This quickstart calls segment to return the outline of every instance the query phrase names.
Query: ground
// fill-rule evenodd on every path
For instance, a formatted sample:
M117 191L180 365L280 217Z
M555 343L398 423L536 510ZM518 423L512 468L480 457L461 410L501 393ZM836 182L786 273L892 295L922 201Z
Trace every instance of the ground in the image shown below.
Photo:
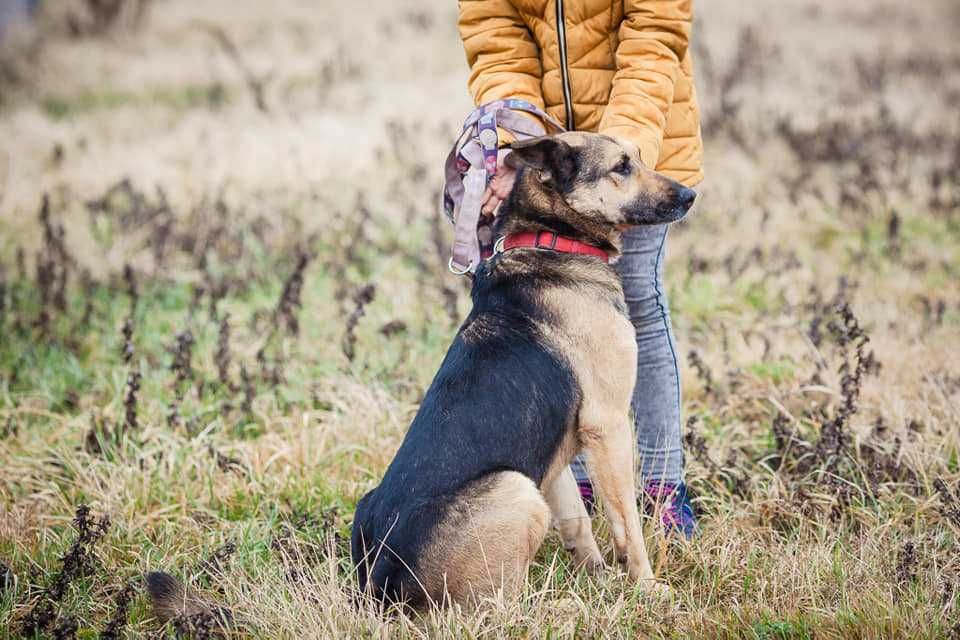
M648 543L659 578L672 587L668 600L648 599L613 568L592 579L575 573L553 534L541 551L522 599L492 602L481 612L441 609L421 619L385 615L355 599L345 544L356 499L377 484L469 304L468 283L444 269L451 230L438 211L442 158L470 104L453 2L310 3L166 0L108 26L45 30L1 50L0 141L0 637L160 637L143 591L142 573L164 568L234 612L234 632L255 637L620 637L868 638L960 636L960 431L960 126L955 105L960 101L960 12L950 0L856 2L698 3L694 45L706 143L706 175L695 211L671 232L666 277L681 354L688 478L702 529L691 543L666 538L647 520ZM165 632L204 637L203 620L177 620ZM608 548L602 517L595 527Z

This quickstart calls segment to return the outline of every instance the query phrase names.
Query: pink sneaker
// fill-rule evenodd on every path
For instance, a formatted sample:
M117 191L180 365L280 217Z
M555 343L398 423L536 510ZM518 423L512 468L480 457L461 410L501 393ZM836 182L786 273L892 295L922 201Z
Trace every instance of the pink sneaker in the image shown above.
M676 483L653 481L647 481L643 488L643 504L645 512L650 516L654 515L656 507L660 506L661 520L667 533L679 532L687 539L691 539L696 531L697 525L696 518L684 483Z

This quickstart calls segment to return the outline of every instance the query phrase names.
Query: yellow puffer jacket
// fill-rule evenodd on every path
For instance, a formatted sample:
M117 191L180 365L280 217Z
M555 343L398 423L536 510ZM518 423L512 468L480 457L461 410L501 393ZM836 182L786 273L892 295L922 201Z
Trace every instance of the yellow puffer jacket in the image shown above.
M631 140L639 146L644 163L691 187L702 179L702 143L689 44L693 0L459 0L459 27L471 71L469 86L477 105L508 97L521 98L539 106L570 129L597 131Z

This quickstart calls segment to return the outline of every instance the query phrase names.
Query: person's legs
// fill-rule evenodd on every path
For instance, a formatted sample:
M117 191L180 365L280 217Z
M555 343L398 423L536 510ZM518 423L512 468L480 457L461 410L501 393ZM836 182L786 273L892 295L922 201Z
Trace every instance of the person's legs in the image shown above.
M631 320L635 326L638 348L637 379L632 405L640 463L640 481L648 496L663 500L683 486L683 458L681 437L679 364L667 300L662 282L663 266L668 225L633 227L624 233L623 254L616 267L623 280L625 296ZM592 489L583 461L578 457L571 465L587 504L592 501Z
M667 299L662 282L668 225L634 227L624 233L624 251L617 267L623 281L626 302L636 331L638 348L637 381L632 403L640 463L640 477L644 484L650 481L676 484L682 482L683 462L681 435L681 397L678 358Z

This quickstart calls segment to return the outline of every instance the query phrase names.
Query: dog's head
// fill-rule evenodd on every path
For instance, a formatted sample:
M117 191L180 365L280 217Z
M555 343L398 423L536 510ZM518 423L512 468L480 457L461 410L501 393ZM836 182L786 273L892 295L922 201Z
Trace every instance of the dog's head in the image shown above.
M509 166L524 170L519 189L514 190L521 201L516 203L522 208L535 210L544 221L551 216L566 225L589 234L607 236L622 226L670 223L681 219L691 207L696 195L693 190L645 167L641 161L638 148L629 142L616 140L606 135L580 132L569 132L557 135L535 138L515 143L505 161Z

